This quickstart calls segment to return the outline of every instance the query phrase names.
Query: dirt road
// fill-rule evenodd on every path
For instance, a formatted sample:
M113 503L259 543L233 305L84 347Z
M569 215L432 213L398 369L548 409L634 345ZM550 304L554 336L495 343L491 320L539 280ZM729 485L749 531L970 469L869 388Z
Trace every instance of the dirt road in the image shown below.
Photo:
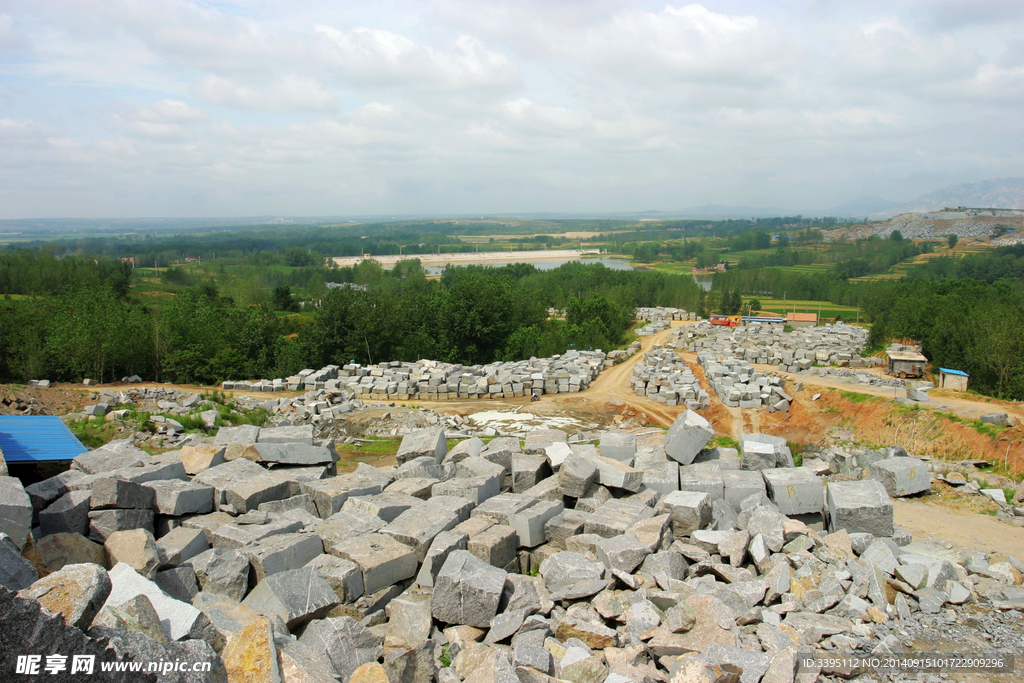
M893 499L894 521L911 533L915 541L936 537L952 543L995 555L1004 556L1007 552L1019 554L1024 545L1024 528L1015 527L984 514L957 511L937 504L903 499Z

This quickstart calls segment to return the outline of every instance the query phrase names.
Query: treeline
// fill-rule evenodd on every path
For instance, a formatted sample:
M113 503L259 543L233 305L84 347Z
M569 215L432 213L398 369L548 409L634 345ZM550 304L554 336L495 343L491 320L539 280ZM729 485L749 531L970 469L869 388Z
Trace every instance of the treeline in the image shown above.
M969 373L971 390L1005 399L1024 400L1024 287L1020 281L1000 281L990 284L982 280L965 279L936 282L921 280L904 280L877 283L861 296L861 304L872 323L870 342L879 347L892 338L910 338L921 342L924 352L935 366L961 370Z
M613 271L599 264L571 263L547 272L522 263L502 268L448 267L440 280L428 280L418 262L412 259L387 272L371 261L352 269L338 269L339 280L366 283L369 290L323 288L318 298L299 301L286 286L275 290L269 304L240 306L207 281L164 298L159 308L146 306L119 285L118 273L96 280L102 267L97 260L90 275L70 280L58 295L3 301L0 307L0 375L7 379L116 380L134 374L153 380L207 384L232 379L288 376L303 368L335 363L430 359L469 364L552 355L569 349L614 348L626 342L635 306L694 306L699 292L692 278L637 271ZM280 317L270 304L295 309L297 304L314 313ZM566 309L565 320L548 319L548 307Z
M991 283L1005 279L1017 279L1024 280L1024 243L968 254L959 258L949 257L933 258L910 271L910 277L936 281L940 280L969 278Z

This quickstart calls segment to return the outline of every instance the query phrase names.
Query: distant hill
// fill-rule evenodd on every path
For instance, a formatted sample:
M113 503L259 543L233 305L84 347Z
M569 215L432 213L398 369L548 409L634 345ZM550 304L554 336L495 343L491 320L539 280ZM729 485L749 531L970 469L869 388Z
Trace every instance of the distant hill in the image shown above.
M876 219L884 219L907 213L921 213L937 211L947 207L965 206L975 208L1001 208L1024 209L1024 177L993 179L949 186L919 197L909 202L889 207L870 216Z

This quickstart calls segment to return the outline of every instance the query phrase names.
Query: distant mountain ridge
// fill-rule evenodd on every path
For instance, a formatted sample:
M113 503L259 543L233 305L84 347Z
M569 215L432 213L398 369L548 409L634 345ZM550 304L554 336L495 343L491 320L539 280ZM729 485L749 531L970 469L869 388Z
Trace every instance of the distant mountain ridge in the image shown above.
M972 183L966 183L948 186L905 203L896 205L870 215L876 219L885 219L905 213L923 213L941 210L946 207L997 208L1024 209L1024 177L990 179Z

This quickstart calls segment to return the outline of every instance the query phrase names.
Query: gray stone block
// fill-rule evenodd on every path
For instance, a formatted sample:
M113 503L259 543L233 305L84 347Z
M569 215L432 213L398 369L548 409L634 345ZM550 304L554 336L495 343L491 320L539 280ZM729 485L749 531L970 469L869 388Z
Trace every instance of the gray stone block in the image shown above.
M248 591L249 561L243 553L234 549L210 549L187 560L184 566L190 566L193 570L201 588L204 593L226 596L236 602L240 602Z
M89 521L89 532L88 537L103 544L113 532L135 529L144 529L152 533L154 532L154 514L152 510L134 509L110 509L106 510L93 510L88 513Z
M260 458L264 462L293 465L306 465L329 464L335 462L338 458L334 449L321 446L316 446L305 443L270 443L260 442L255 445L255 449Z
M720 466L713 462L708 462L688 465L679 467L679 491L702 492L707 493L711 500L724 498L724 482Z
M241 480L237 480L224 488L225 503L233 506L235 510L241 513L257 509L258 505L265 502L287 498L293 495L293 488L297 486L296 481L267 472L257 476Z
M679 490L679 465L676 461L642 464L644 487L655 491L663 496Z
M312 445L314 437L313 425L299 425L297 426L265 427L260 429L256 439L256 443L300 443Z
M211 486L173 479L148 482L143 486L152 490L154 495L154 506L157 512L164 515L179 516L190 514L205 514L213 511L214 495L214 488Z
M215 506L226 504L224 490L228 487L239 481L259 476L268 472L264 468L249 460L243 458L230 461L207 469L194 476L192 482L212 486L215 490Z
M119 563L108 573L112 588L103 606L118 606L140 595L148 597L157 613L166 632L172 640L199 637L210 625L209 619L199 610L189 604L172 598L161 590L156 583L142 576L125 563Z
M428 456L433 458L438 464L442 461L447 451L447 444L444 431L441 427L429 427L422 429L416 430L404 436L396 456L397 462L402 464L419 457Z
M383 492L375 495L350 497L346 500L341 510L352 509L359 509L374 515L386 522L391 522L407 510L424 502L420 499L404 494Z
M715 432L707 420L692 410L688 410L683 414L679 416L670 428L665 438L665 452L671 458L684 465L690 464L713 437Z
M176 566L209 549L209 544L204 533L200 530L181 526L174 529L159 539L156 543L161 566Z
M539 500L529 506L509 515L508 525L516 531L519 547L535 547L546 542L546 526L550 520L564 511L564 504L560 501L556 502Z
M600 441L600 453L602 457L608 458L632 465L636 455L637 448L636 435L618 431L610 431L603 434Z
M738 512L741 506L741 502L752 495L761 494L766 494L766 484L760 471L738 470L725 470L721 472L724 488L724 500L731 505L734 510Z
M580 553L569 551L562 551L550 556L541 562L539 573L543 579L548 590L554 593L577 584L601 581L605 570L603 565L588 559Z
M440 532L434 539L424 559L416 578L416 583L425 587L432 587L441 568L451 553L456 550L467 550L469 537L466 533L456 530Z
M559 490L562 495L574 498L583 497L590 489L597 479L598 470L595 463L576 455L569 455L562 464L558 472Z
M190 603L199 591L198 581L193 568L188 564L157 572L154 579L155 583L172 598L185 602Z
M92 620L112 594L112 579L104 568L93 564L71 564L34 582L17 593L20 598L36 600L51 613L61 615L68 625L87 630Z
M361 568L353 562L331 555L323 554L317 556L306 565L315 569L325 579L335 592L341 602L346 603L353 603L364 594L363 578Z
M651 548L635 536L630 534L625 534L610 538L604 538L596 544L596 553L599 560L609 569L631 574L644 560L651 552Z
M479 456L484 447L483 441L477 437L473 437L463 440L456 444L444 457L443 462L445 463L452 462L457 463L466 458Z
M334 545L331 550L334 555L355 562L362 570L365 593L371 594L401 581L415 576L417 569L417 558L413 549L386 534L367 534L342 541Z
M658 506L669 513L674 537L680 539L687 537L695 530L706 528L711 521L711 508L710 497L704 492L677 491L669 494L662 499Z
M589 517L588 513L573 509L564 509L546 522L545 527L546 541L556 548L565 549L565 539L583 533L585 524Z
M639 491L643 483L643 472L630 466L623 462L614 459L597 456L591 459L597 469L597 481L600 485L635 492Z
M143 451L122 441L120 442L113 442L89 452L77 456L72 460L71 467L87 474L95 474L113 471L136 466L149 461L151 457Z
M516 560L518 544L518 535L512 527L505 525L492 525L479 533L470 536L467 548L468 552L494 567L503 568L509 567Z
M802 467L798 468L767 469L762 471L768 495L784 515L791 515L819 513L823 510L823 480L808 469Z
M434 618L443 623L488 628L491 620L497 613L507 574L504 570L489 565L467 551L455 550L449 555L437 577L431 599L431 608Z
M545 456L537 455L515 454L512 460L512 490L518 494L526 491L551 475L551 469Z
M152 509L154 505L154 493L149 488L137 483L116 478L102 478L94 481L91 486L91 498L90 505L92 509Z
M641 500L633 498L626 499L610 499L603 503L588 515L584 527L584 532L607 538L619 535L641 520L655 516L654 510Z
M11 540L19 549L23 547L27 541L31 530L33 514L33 508L31 500L18 478L4 476L0 478L0 532L7 534Z
M340 602L334 591L324 578L312 567L302 567L273 574L260 581L241 603L266 616L280 618L290 630L315 619L325 617L330 610Z
M380 533L391 537L413 549L417 561L422 561L432 541L438 533L451 529L461 521L459 514L435 504L433 499L406 511L382 529Z
M901 497L917 494L931 489L931 476L926 463L916 458L900 457L877 461L869 465L869 477L880 481L890 497Z
M327 654L340 681L349 681L354 671L361 665L376 662L384 655L381 639L363 625L350 617L336 617L312 621L307 627L298 641L318 652L323 652Z
M850 533L868 533L881 537L888 537L893 535L893 505L882 484L873 479L859 481L829 482L826 487L826 504L829 520L829 529L833 532L843 529Z
M320 517L325 519L340 511L348 497L374 495L381 493L384 487L379 483L370 481L354 473L339 476L329 479L302 483L303 493L310 495L316 505Z
M245 546L239 549L249 561L254 571L257 581L262 581L266 576L303 567L315 558L323 553L323 544L321 538L315 534L297 533L290 533L268 537L253 546Z
M42 536L60 533L74 533L84 535L88 533L89 519L90 494L88 490L69 491L44 510L39 513L39 529Z
M528 432L525 440L524 451L527 454L547 455L546 449L555 444L564 444L567 440L566 434L560 430L550 429L539 429Z
M298 521L272 515L267 515L266 521L262 523L249 523L243 520L220 525L209 533L210 543L213 548L234 549L256 543L263 539L271 536L299 531L303 528L303 524Z
M0 586L15 592L27 587L39 579L38 573L30 561L21 555L20 551L6 534L0 534Z

